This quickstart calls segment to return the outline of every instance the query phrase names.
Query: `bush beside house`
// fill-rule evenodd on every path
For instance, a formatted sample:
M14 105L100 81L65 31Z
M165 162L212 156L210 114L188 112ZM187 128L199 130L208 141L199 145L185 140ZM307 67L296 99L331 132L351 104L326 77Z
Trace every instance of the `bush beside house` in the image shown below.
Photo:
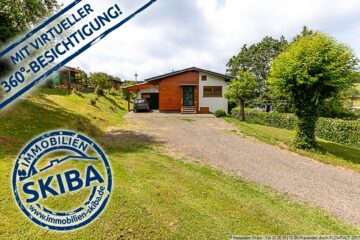
M218 118L226 117L227 115L227 113L223 110L219 110L215 111L214 115Z
M356 147L360 148L360 121L355 121L335 119L325 118L319 118L316 128L316 134L317 136L326 140L331 141L349 146ZM247 119L247 122L262 125L291 130L295 130L296 128L297 119L295 115L291 114L286 114L274 112L270 113L262 112L254 110L248 110L246 115ZM238 116L238 109L234 109L232 112L232 116L234 117Z

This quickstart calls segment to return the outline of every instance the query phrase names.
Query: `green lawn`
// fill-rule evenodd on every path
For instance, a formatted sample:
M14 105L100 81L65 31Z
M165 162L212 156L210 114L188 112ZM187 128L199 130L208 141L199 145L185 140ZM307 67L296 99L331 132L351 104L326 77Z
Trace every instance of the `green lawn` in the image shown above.
M355 100L354 103L355 108L356 107L360 107L360 100Z
M231 118L227 118L226 120L233 123L238 126L241 132L246 135L254 137L258 139L267 143L279 146L309 157L316 159L324 163L331 164L347 168L353 169L360 172L360 149L350 147L321 139L318 140L321 149L314 151L306 151L298 149L292 147L292 140L295 136L295 131L290 131L288 130L254 124L252 124L245 122L240 122L239 120Z
M360 83L355 83L355 87L356 87L359 92L360 90Z
M148 136L136 134L129 129L122 117L126 112L125 102L115 97L100 98L96 108L88 103L96 96L86 93L82 97L71 95L65 92L47 91L42 90L32 97L22 101L10 110L0 113L0 120L4 127L0 128L0 182L3 186L0 190L0 239L44 239L48 238L65 239L87 239L91 238L108 239L182 239L186 238L197 239L223 239L233 235L259 234L264 235L288 235L299 234L303 235L332 234L340 235L359 234L360 230L345 224L319 209L296 203L272 190L214 170L210 168L173 159L163 154L159 149L155 140ZM106 210L94 223L83 229L68 233L54 233L37 227L24 217L18 208L12 196L10 184L11 172L16 155L22 146L33 137L45 131L62 128L80 131L93 137L105 150L111 163L114 176L114 188L111 200ZM121 136L108 134L108 131L123 129ZM64 205L70 204L64 201Z
M354 106L356 107L360 107L360 94L358 97L358 98L359 99L354 101ZM355 87L359 92L360 90L360 83L356 83L355 86Z

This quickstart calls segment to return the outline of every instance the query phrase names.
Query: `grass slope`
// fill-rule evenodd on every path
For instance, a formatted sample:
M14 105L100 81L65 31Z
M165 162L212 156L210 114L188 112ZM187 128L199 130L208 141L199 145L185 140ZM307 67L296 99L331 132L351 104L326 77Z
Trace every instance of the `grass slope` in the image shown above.
M360 83L355 83L355 86L358 91L360 91Z
M298 149L292 146L292 141L295 136L295 131L291 131L284 129L280 129L261 125L246 123L248 122L242 122L236 119L231 118L227 118L226 120L235 124L240 130L243 134L254 137L258 139L267 143L279 146L320 161L327 164L331 164L348 168L355 170L360 172L360 149L350 147L339 144L321 139L317 139L320 146L320 149L316 151L306 151Z
M0 129L1 142L0 155L0 194L0 239L89 239L90 236L97 239L182 239L186 238L197 239L223 239L236 234L270 234L279 235L306 234L310 235L321 234L359 234L360 230L343 223L321 210L293 202L271 190L243 180L237 177L229 176L209 168L176 160L162 154L156 147L157 142L150 137L126 129L110 135L107 131L126 127L122 116L126 113L125 102L115 98L100 98L97 108L89 105L89 101L96 96L87 93L82 97L58 93L51 91L43 91L21 102L6 112L0 113L0 120L4 127ZM11 193L10 180L13 163L17 153L26 142L38 134L54 128L66 128L80 131L92 136L105 150L111 162L114 178L114 188L111 200L105 212L93 223L87 227L70 233L55 233L39 228L26 219L17 207Z
M359 95L357 100L354 101L354 106L356 107L360 107L360 95ZM360 83L356 83L355 86L355 87L360 93Z

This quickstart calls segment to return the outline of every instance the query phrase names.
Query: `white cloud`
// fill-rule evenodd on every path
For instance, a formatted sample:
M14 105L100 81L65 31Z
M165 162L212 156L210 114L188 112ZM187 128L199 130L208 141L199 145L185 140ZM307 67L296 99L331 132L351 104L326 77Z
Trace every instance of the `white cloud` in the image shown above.
M313 29L323 31L335 37L340 41L350 45L360 57L360 1L355 0L218 0L158 0L154 5L136 18L110 35L105 39L74 60L70 65L81 67L88 72L103 71L128 79L132 79L137 69L141 79L146 78L173 70L194 66L202 67L221 72L225 71L227 60L238 52L243 44L250 44L260 40L267 35L279 38L282 34L289 39L302 30L302 26L306 25ZM66 0L67 4L72 1Z

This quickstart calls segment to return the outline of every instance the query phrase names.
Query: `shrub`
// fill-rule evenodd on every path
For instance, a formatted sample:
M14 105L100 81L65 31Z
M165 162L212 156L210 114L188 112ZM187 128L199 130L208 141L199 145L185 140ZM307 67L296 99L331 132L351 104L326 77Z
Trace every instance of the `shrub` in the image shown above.
M98 96L104 96L104 89L100 87L96 87L95 92Z
M353 121L336 119L324 118L319 118L316 128L316 134L317 136L326 140L331 141L349 146L356 147L360 147L360 121ZM291 130L295 130L297 123L297 119L295 115L291 114L285 114L273 112L271 113L261 112L254 110L247 110L247 122L262 125ZM232 112L232 117L237 116L238 109L234 109Z
M350 121L335 119L324 118L320 118L317 124L316 133L318 137L331 141L344 144L349 146L360 147L360 121Z
M83 98L85 97L81 94L80 90L79 92L76 88L74 88L71 93L71 94L76 95Z
M109 80L111 79L111 75L110 77L108 74L100 72L94 72L96 73L91 73L89 77L89 81L91 85L99 88L103 90L105 89L109 89L111 88L111 84Z
M114 96L118 96L119 95L116 89L112 88L111 88L109 92L110 95Z
M279 128L284 128L290 130L292 130L296 128L297 118L292 114L286 114L274 112L270 113L262 112L254 110L248 110L247 113L248 121L252 123Z
M45 85L44 85L46 88L53 89L54 87L53 79L51 78L49 79L47 79Z
M217 118L226 117L227 115L227 113L223 110L217 110L214 114Z
M95 106L96 106L97 100L95 99L91 99L90 101L90 105Z

